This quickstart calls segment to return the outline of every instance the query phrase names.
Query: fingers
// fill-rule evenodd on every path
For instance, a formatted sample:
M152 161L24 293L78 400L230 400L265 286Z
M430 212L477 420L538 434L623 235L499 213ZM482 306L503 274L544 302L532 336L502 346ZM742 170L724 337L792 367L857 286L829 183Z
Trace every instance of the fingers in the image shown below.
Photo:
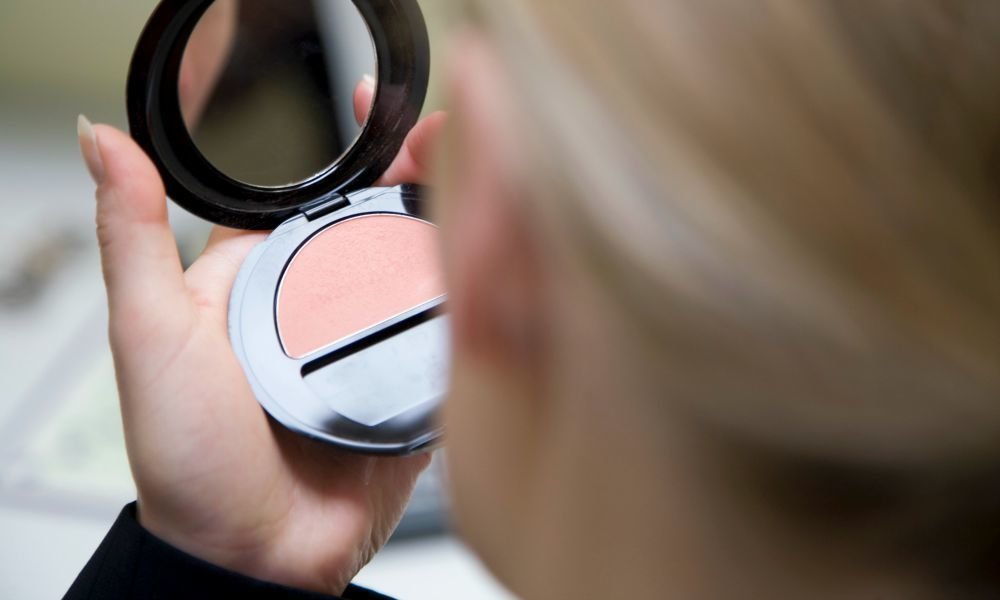
M377 185L392 186L407 183L425 184L430 177L431 159L432 152L447 121L447 114L443 112L435 112L420 121L409 133L397 157L380 180Z
M436 112L423 119L410 131L397 157L376 185L393 186L405 183L426 183L430 175L430 157L433 149L447 120L447 114L443 112ZM375 89L375 79L366 75L354 90L354 112L359 125L363 125L367 119L374 99Z
M267 236L263 233L242 231L220 227L215 227L202 255L191 267L186 274L185 278L189 291L198 305L212 310L224 325L231 289L240 269L250 251Z
M185 122L191 130L199 120L230 57L238 23L238 8L235 0L217 0L208 8L188 42L181 66L178 84L178 93Z
M226 244L234 239L254 234L250 232L243 230L229 228L222 226L216 226L212 228L203 253L208 253L212 252L218 247ZM258 234L254 237L259 237L264 234Z
M374 99L375 89L375 81L373 77L366 74L362 80L355 89L353 101L355 117L359 126L363 126L367 119Z
M174 236L168 221L165 192L158 172L139 146L126 134L107 126L93 126L81 115L78 126L81 148L88 166L97 184L97 229L107 290L113 315L124 314L140 319L150 311L185 299L181 265Z

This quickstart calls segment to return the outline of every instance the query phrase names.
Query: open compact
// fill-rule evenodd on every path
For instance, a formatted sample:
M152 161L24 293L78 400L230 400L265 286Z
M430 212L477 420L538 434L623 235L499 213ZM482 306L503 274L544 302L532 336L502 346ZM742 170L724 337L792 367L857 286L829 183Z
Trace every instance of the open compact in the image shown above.
M156 163L172 201L213 223L235 228L274 231L247 257L232 291L229 318L231 344L261 405L278 423L297 433L363 453L407 454L431 447L442 434L436 416L448 382L449 333L437 227L429 220L420 187L371 188L396 156L421 111L428 84L430 58L427 31L416 0L163 0L152 15L133 57L128 87L128 111L132 135Z

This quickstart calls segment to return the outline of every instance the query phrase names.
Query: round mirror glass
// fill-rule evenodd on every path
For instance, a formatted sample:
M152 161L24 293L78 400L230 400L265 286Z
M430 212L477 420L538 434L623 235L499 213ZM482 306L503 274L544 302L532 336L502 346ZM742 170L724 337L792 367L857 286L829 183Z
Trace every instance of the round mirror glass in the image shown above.
M350 0L215 0L196 27L185 50L178 88L182 113L192 138L203 156L221 172L238 181L259 187L280 187L305 182L337 162L357 141L373 100L376 59L370 33L360 13Z

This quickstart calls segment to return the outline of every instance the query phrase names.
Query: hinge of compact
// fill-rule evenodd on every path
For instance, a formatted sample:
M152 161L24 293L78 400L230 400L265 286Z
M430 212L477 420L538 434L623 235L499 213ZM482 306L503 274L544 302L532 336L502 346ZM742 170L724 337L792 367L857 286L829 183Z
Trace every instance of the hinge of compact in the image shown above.
M334 195L308 205L299 208L300 212L306 217L308 221L313 221L337 211L348 207L351 205L348 198L340 194L334 194Z

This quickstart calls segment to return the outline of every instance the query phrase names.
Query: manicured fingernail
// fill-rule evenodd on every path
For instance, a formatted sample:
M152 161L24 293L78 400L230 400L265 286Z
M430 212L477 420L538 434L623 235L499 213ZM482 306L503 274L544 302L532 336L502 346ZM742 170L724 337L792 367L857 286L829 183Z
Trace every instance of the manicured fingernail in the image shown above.
M105 178L105 168L98 141L97 133L92 124L85 116L81 115L78 118L78 134L81 151L86 165L95 183L99 186L102 184Z
M369 74L365 74L362 79L365 85L370 88L374 90L376 84L376 80L373 76Z

